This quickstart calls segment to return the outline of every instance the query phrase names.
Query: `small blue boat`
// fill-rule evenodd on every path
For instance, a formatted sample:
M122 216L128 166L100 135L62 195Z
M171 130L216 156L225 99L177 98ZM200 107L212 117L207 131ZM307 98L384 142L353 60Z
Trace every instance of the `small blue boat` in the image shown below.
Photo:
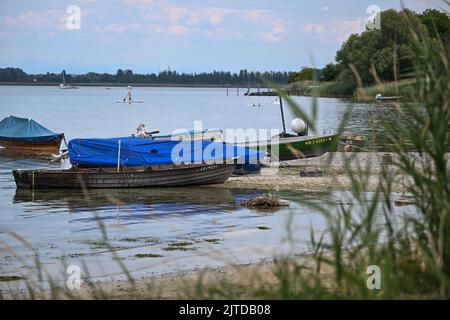
M26 151L32 151L49 153L58 153L61 142L64 138L64 133L56 133L44 127L32 119L21 118L13 116L10 116L0 121L0 147L19 149Z

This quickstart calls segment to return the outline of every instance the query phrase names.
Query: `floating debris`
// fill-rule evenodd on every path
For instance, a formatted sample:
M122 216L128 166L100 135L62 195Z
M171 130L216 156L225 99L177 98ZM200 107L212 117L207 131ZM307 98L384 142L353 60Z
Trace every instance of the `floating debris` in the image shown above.
M277 198L269 197L258 196L258 197L248 200L241 202L241 206L244 206L250 208L266 209L282 207L288 207L289 205L288 203L284 202Z
M163 248L160 250L169 251L183 251L196 250L196 248L192 247L186 247L174 246L171 246Z
M395 206L401 207L400 206L414 205L416 203L413 200L409 199L398 199L394 202Z
M314 170L301 170L299 173L300 177L322 177L323 175L323 174L322 170L316 169Z
M169 246L174 247L179 247L190 246L194 244L191 242L186 241L184 242L175 242L169 243Z
M13 275L1 275L0 277L0 281L3 282L13 281L17 281L25 279L24 277Z
M205 242L208 242L214 244L219 244L219 242L223 240L219 239L213 238L211 239L204 239Z
M148 253L144 254L135 254L135 257L138 258L158 258L163 257L163 255Z

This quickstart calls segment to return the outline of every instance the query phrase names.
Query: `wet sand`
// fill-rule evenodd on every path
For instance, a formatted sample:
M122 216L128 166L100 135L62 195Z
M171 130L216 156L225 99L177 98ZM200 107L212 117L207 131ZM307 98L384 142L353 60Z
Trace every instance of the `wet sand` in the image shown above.
M387 166L397 158L393 153L381 152L368 153L364 152L352 153L337 152L333 154L326 154L320 157L305 159L294 160L280 163L280 167L263 168L260 174L252 174L241 176L232 176L223 186L233 188L249 188L271 190L325 191L332 190L340 190L345 191L351 189L351 182L346 173L346 163L350 164L350 169L356 173L361 169L371 173L365 191L374 191L377 187L383 166ZM321 170L322 177L304 177L300 176L300 171L310 172L316 170ZM394 192L402 192L404 188L402 185L404 181L395 185ZM410 157L417 157L417 153L411 153Z

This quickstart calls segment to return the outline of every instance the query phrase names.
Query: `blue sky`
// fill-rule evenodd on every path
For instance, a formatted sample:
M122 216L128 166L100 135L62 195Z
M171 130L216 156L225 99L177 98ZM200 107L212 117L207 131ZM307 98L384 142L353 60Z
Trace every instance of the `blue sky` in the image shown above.
M128 68L141 73L157 72L169 68L182 72L196 72L218 70L237 71L242 68L250 70L297 70L306 65L314 65L321 67L334 60L336 51L350 34L362 32L369 15L366 11L369 5L376 5L382 10L390 8L400 9L400 2L393 0L318 0L314 1L294 0L275 1L257 0L183 0L41 0L37 1L19 0L0 0L0 67L12 66L21 68L30 73L59 72L64 68L70 73L82 73L90 71L105 72L114 72L119 68ZM405 6L416 11L445 6L441 0L404 0ZM68 15L66 11L71 4L81 8L80 30L68 30L67 23Z

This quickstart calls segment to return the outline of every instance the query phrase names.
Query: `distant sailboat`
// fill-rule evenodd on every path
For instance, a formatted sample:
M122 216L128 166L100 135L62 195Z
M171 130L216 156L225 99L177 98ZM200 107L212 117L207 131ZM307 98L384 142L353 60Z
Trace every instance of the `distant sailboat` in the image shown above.
M62 75L63 79L63 83L59 85L60 89L78 89L78 87L76 86L71 86L71 85L66 83L65 76L65 70L63 70Z

